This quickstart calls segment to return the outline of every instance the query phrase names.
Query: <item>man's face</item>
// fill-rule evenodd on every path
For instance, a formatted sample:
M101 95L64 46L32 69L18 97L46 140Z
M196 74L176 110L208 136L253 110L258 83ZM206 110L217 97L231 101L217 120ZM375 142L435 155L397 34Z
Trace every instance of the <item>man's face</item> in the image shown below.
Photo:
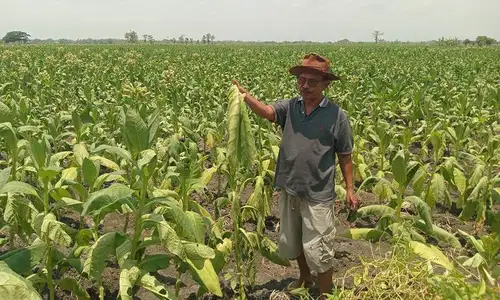
M307 100L311 99L315 99L322 98L323 92L329 85L329 81L325 80L323 76L316 74L303 72L297 78L297 82L300 93L303 98Z

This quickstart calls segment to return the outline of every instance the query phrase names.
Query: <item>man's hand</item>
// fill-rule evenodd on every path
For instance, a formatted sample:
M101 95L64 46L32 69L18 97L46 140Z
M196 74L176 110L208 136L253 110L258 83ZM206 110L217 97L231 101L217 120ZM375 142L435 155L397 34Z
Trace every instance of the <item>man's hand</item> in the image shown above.
M240 86L237 80L233 80L233 84L235 84L238 89L240 93L244 94L248 94L248 91L244 88Z
M359 200L355 192L352 189L347 191L347 207L353 210L353 211L357 211L357 210L359 207Z

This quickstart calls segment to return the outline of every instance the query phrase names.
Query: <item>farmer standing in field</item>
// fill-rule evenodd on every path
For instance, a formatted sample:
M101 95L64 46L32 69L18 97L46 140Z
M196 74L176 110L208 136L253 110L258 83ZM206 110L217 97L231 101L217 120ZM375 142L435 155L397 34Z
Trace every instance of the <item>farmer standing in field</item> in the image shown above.
M353 138L349 122L343 110L327 98L324 93L332 81L341 79L332 73L328 59L316 54L308 54L303 59L301 64L291 68L289 72L297 77L297 83L301 96L290 99L279 100L271 105L266 105L252 96L234 80L241 93L245 94L244 100L255 114L277 124L282 128L283 134L275 174L275 187L280 190L279 208L280 214L279 251L285 258L297 260L300 271L300 278L291 284L289 288L312 287L314 283L310 271L318 273L319 289L321 294L330 293L333 287L334 238L335 232L333 202L336 196L334 190L335 155L336 153L346 185L348 207L357 210L358 200L353 188L353 170L351 156L353 148Z

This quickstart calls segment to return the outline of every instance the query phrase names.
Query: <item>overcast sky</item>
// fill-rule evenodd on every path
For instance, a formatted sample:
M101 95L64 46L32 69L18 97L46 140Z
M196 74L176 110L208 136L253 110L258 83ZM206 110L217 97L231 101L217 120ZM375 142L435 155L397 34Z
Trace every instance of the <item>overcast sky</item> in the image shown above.
M140 36L145 33L153 35L156 40L184 35L199 40L203 34L209 32L215 35L217 40L291 40L334 41L346 38L355 41L371 40L373 30L384 31L386 40L414 41L437 39L443 37L474 38L478 35L488 35L500 40L500 0L0 0L1 15L0 20L0 37L10 30L21 30L30 33L33 38L123 38L126 31L135 30Z

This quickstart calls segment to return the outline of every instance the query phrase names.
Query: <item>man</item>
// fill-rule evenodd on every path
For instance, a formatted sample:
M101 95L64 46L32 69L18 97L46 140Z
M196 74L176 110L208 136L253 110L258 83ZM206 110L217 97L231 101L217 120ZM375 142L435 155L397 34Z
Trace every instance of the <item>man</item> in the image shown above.
M266 105L252 96L234 80L241 93L245 94L244 100L255 114L279 125L284 130L275 173L275 188L282 190L279 201L280 213L280 230L279 251L284 257L297 260L300 272L300 278L291 284L290 288L311 287L315 284L311 275L311 270L318 274L319 288L322 295L332 291L332 282L334 251L334 237L335 233L333 203L335 196L334 188L335 154L337 154L340 166L347 188L347 203L355 211L359 203L353 187L353 172L351 156L353 145L353 138L348 120L342 109L328 100L324 93L332 81L341 79L331 72L329 60L315 53L304 56L301 64L290 69L290 73L296 76L300 97L278 101L271 105Z

